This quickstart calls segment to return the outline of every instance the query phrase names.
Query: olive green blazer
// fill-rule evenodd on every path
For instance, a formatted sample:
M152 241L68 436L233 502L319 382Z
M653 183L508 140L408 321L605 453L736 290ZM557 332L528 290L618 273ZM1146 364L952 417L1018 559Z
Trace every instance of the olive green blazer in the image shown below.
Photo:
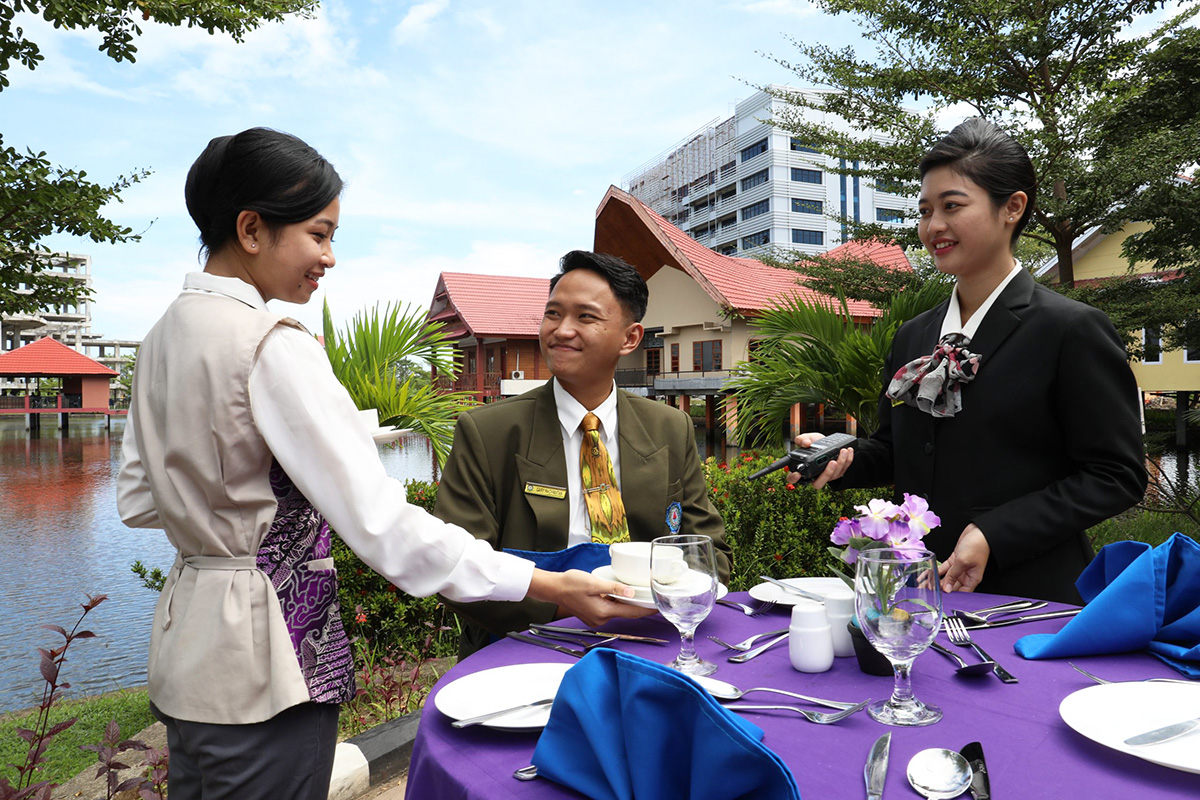
M552 552L568 547L569 503L565 491L536 494L539 486L566 490L566 459L552 383L513 398L475 408L459 416L450 455L440 483L435 515L467 529L496 548ZM670 533L665 522L669 505L679 501L683 515L680 532L710 535L715 541L720 580L728 581L730 562L723 521L709 499L695 443L694 425L688 415L667 405L618 390L617 405L622 493L633 541L647 541ZM445 601L469 624L464 626L462 656L473 652L488 641L487 632L497 636L555 618L554 605L527 599L519 603L487 602L464 604Z

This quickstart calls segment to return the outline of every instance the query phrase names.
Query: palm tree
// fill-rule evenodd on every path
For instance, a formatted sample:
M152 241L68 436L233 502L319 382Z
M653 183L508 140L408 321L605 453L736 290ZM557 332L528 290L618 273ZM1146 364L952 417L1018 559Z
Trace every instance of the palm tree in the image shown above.
M795 403L827 403L854 417L865 434L879 427L877 408L881 373L895 333L901 323L943 302L954 285L935 281L895 294L886 309L870 326L862 326L851 319L845 298L822 298L809 301L793 296L779 301L764 311L754 324L760 337L751 360L737 366L728 385L737 400L739 438L743 446L754 444L776 444L778 423Z
M418 431L430 439L440 469L448 455L458 414L466 406L474 404L470 392L438 393L429 381L412 369L414 359L422 361L446 375L458 374L455 351L440 322L427 322L425 310L415 307L386 304L381 311L378 305L355 315L341 335L334 329L327 300L323 310L324 346L335 375L360 409L377 408L381 424Z

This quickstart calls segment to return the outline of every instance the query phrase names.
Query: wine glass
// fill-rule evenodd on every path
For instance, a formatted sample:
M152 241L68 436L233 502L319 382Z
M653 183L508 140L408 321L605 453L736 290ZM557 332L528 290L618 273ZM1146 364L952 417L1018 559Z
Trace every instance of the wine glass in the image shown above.
M694 635L697 627L713 610L717 589L717 581L714 551L711 537L703 535L672 535L654 539L651 544L651 589L657 607L661 614L679 630L681 637L681 650L676 659L666 665L684 673L695 675L707 675L716 671L717 665L698 658L694 646Z
M893 693L889 700L871 703L866 712L880 723L897 726L921 726L933 724L942 718L942 710L917 699L913 694L910 673L913 660L928 647L940 628L942 617L941 595L934 554L926 550L881 548L862 551L857 556L855 588L855 608L860 627L872 646L891 662L895 676Z

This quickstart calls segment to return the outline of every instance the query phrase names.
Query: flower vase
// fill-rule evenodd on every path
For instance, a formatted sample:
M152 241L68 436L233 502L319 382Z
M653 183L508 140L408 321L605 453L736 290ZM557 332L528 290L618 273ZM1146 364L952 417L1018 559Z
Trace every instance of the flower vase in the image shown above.
M856 620L852 619L846 626L849 631L860 670L867 674L892 677L894 673L891 662L881 653L875 649L857 624Z

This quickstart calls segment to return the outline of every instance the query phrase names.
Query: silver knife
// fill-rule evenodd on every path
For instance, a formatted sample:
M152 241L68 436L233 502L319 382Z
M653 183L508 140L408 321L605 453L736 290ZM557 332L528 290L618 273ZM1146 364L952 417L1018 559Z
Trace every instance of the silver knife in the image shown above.
M534 623L528 627L533 631L546 631L573 635L603 638L614 638L624 641L661 644L667 644L668 640L653 637L620 633L613 633L587 628L582 629L563 626L558 626Z
M789 592L823 604L826 601L824 596L804 590L774 578L760 574L760 579L764 580L781 588Z
M557 645L552 642L519 632L507 632L506 636L513 639L551 649L580 659L586 652L582 650L577 650L563 646Z
M965 626L967 630L975 630L1000 627L1034 621L1048 619L1075 616L1083 609L1069 609L1015 617Z
M474 717L452 721L451 726L457 729L468 727L492 720L521 710L552 704L554 697L538 700L484 714Z
M1157 744L1172 740L1190 732L1200 726L1200 717L1184 721L1136 735L1124 740L1124 744L1132 746L1143 746Z
M969 789L971 795L974 800L990 800L990 781L982 747L979 742L972 742L962 748L960 753L969 763L973 771L972 777Z
M864 769L864 778L866 786L867 800L881 800L887 771L891 733L889 732L880 737L873 744Z

